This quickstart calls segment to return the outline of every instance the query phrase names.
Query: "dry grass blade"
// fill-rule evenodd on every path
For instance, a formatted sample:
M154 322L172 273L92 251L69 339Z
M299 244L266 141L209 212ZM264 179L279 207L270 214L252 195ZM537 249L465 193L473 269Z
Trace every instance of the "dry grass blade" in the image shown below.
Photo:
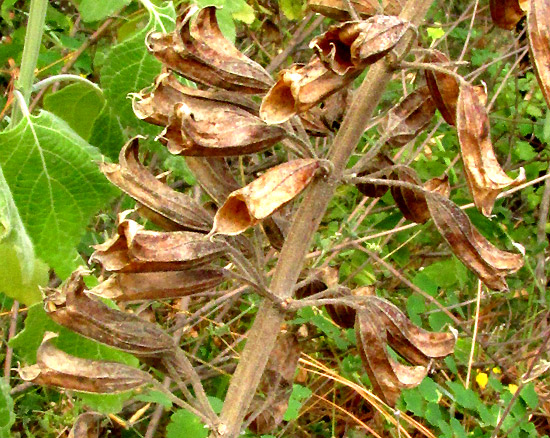
M25 367L19 370L20 375L23 380L47 386L54 386L83 392L96 393L117 393L140 387L153 382L149 374L135 368L116 362L103 362L79 358L68 354L56 348L52 341L58 335L47 331L37 353L37 364Z
M486 93L480 94L479 89L467 84L462 84L460 91L457 109L457 129L465 171L467 181L476 206L484 215L490 216L495 200L502 189L522 183L526 178L522 168L517 178L513 179L506 174L498 162L491 142L489 118L483 102Z
M139 138L133 138L121 150L119 158L119 164L101 163L101 170L110 181L141 204L172 222L173 228L177 228L192 231L206 232L211 228L212 218L208 212L188 196L174 190L154 177L139 160L138 156L139 150Z
M282 164L271 169L248 185L231 193L226 201L216 214L212 233L231 235L238 235L261 220L267 217L302 192L313 179L321 164L320 160L312 159L301 159Z
M216 8L211 6L201 9L195 17L196 8L191 8L173 33L169 34L153 33L149 35L147 41L148 49L162 62L170 69L183 76L199 83L228 90L254 94L266 92L273 82L272 78L261 66L244 55L238 50L223 36L216 19Z
M530 4L530 9L528 15L528 29L531 57L538 82L548 107L550 107L550 0L532 0Z
M519 254L515 254L500 250L494 246L474 228L468 217L456 204L440 194L434 193L426 196L428 207L435 224L439 231L449 244L453 253L491 289L496 290L507 290L505 276L519 270L523 265L523 257Z

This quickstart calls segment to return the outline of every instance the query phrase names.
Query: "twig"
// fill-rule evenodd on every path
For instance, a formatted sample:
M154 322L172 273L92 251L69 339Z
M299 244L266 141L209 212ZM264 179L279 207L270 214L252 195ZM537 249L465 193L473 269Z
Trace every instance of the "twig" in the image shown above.
M19 303L16 299L12 305L11 311L9 331L8 332L8 341L14 337L16 333L17 327L17 322L19 310ZM9 384L11 372L11 366L13 355L13 348L8 345L7 346L4 365L4 376L5 379Z

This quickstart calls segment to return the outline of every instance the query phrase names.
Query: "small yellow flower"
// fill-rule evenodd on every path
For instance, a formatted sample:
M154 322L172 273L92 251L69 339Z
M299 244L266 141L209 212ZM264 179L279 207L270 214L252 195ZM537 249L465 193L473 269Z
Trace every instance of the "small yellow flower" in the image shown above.
M508 387L509 391L513 394L515 394L518 389L518 386L514 384L509 384Z
M477 374L476 379L475 379L477 383L482 390L485 389L486 386L488 382L488 376L486 373L482 372Z
M493 373L497 374L501 374L502 372L499 367L495 367L492 369Z

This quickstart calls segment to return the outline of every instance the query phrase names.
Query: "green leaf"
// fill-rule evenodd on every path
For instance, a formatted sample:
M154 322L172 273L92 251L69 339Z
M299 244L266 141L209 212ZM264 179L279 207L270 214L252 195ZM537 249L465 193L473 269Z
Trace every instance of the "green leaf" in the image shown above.
M89 140L90 144L97 147L102 153L113 160L118 161L118 157L121 149L127 139L124 134L124 130L119 118L110 105L107 102L94 122Z
M466 432L460 422L455 418L451 418L450 423L454 433L455 438L467 438L468 436Z
M305 400L310 397L312 393L310 389L301 385L297 384L293 384L293 389L288 403L288 407L285 413L283 418L286 422L298 418L299 411Z
M420 417L424 416L425 408L425 401L421 394L416 387L409 390L403 391L402 396L404 402L407 410L413 412L415 416L419 416Z
M184 409L180 409L171 416L170 422L166 428L166 438L179 438L183 437L206 438L209 432L208 430L196 415Z
M118 192L99 171L97 162L101 160L101 154L73 131L65 122L49 112L43 111L37 116L25 116L14 129L0 133L0 162L7 182L12 190L14 200L24 225L35 246L36 256L54 268L62 270L67 264L67 253L71 253L79 242L92 216Z
M100 113L105 104L105 100L100 90L84 83L78 82L67 86L59 91L55 93L47 95L44 99L44 109L53 113L67 122L72 129L85 140L89 139L96 119Z
M530 409L534 409L538 406L539 400L538 394L536 393L535 388L533 383L528 383L530 384L525 385L521 391L520 396L525 402Z
M169 2L162 7L151 9L149 22L145 28L130 38L112 48L107 55L101 70L101 86L104 90L106 98L111 108L115 109L122 125L136 127L139 133L156 135L159 129L137 119L133 112L131 102L128 98L128 94L138 92L152 84L155 77L161 72L161 63L148 53L145 44L145 37L151 30L168 31L174 27L175 21L175 12L173 4Z
M234 19L241 21L247 24L252 24L255 18L255 15L253 7L247 4L247 2L243 0L230 0L226 6Z
M156 390L151 390L145 393L134 396L134 400L146 402L150 402L162 405L167 409L170 409L172 406L172 401L168 398L166 394Z
M279 0L279 5L285 16L290 20L296 20L302 18L304 9L303 1L299 0Z
M482 403L478 396L473 390L464 388L463 384L456 382L448 381L447 384L451 389L454 395L455 400L457 404L465 408L470 409L475 409Z
M515 157L521 160L531 160L537 156L538 154L528 142L522 141L516 141L515 146L513 152Z
M12 436L10 432L11 428L15 421L14 406L13 400L10 395L10 387L4 379L0 379L0 438L9 438Z
M123 7L129 4L132 0L103 0L99 1L95 0L81 0L78 7L82 20L86 22L100 21L112 15Z
M39 260L35 260L32 275L29 277L22 272L20 261L18 257L17 252L13 245L5 243L0 243L0 260L2 260L2 266L0 270L0 291L26 305L31 305L40 301L42 297L39 287L47 285L49 278L49 270L48 266Z

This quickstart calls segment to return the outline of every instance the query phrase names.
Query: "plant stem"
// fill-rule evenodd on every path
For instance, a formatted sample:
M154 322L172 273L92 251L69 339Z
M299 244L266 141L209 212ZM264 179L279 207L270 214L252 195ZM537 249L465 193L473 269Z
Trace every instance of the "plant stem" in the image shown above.
M393 73L392 67L383 59L372 65L362 84L358 90L332 146L328 157L334 165L332 174L314 181L307 191L295 217L279 257L270 288L274 294L284 299L292 296L292 292L297 281L312 240L338 184L349 159L360 139ZM264 370L270 353L273 348L285 315L271 303L264 299L253 325L248 334L248 339L229 387L220 418L222 426L217 433L225 438L236 438L240 433L240 429ZM408 0L400 16L416 25L420 24L432 2L420 0ZM411 31L402 40L399 46L400 51L406 50L413 35Z
M35 75L35 69L37 64L44 27L48 0L31 0L29 16L26 32L19 77L14 87L21 92L28 107ZM20 108L15 104L12 111L12 118L10 123L10 127L14 127L20 120L22 115Z

